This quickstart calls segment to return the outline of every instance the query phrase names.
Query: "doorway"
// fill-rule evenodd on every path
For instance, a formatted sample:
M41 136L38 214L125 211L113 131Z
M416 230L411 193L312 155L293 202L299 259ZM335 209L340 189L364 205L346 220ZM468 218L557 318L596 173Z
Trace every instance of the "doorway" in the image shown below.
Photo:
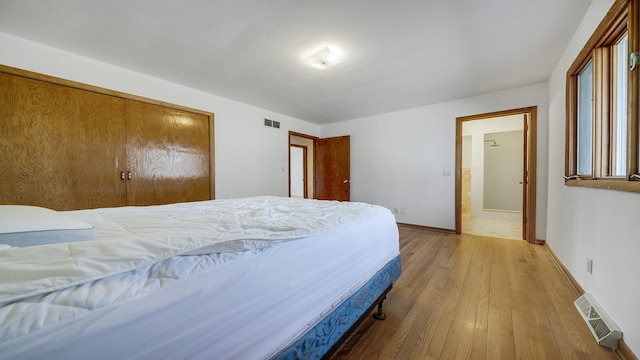
M314 162L315 154L315 142L316 138L301 134L291 133L290 131L289 138L289 197L315 198L314 189L314 180L315 166Z
M307 154L308 150L307 146L297 145L292 144L290 147L290 197L304 198L308 198L308 190L306 185L308 176L307 161Z
M523 239L533 243L537 242L535 235L535 217L536 107L524 108L457 118L456 127L456 201L455 208L456 233L470 233L503 238Z
M289 197L296 196L300 191L295 188L299 182L297 173L300 161L295 149L292 156L292 148L303 147L307 149L302 161L306 161L306 165L301 165L306 172L304 189L306 197L322 200L350 201L350 135L325 138L320 138L290 131L289 136Z

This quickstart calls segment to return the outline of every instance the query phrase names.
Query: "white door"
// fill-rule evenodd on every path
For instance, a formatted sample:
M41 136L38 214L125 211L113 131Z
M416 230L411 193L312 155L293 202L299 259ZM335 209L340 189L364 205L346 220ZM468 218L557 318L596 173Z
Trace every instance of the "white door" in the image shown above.
M290 182L291 180L290 189L290 196L304 198L304 148L295 146L290 146Z

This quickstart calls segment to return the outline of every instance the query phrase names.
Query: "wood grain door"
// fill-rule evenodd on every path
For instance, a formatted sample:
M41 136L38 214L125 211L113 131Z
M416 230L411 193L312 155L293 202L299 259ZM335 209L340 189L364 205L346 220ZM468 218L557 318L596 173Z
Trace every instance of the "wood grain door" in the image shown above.
M127 201L129 205L147 205L206 200L210 199L210 177L209 120L207 116L127 99L126 113L127 117L126 127L127 137L126 141L127 171Z
M315 194L317 199L324 200L329 200L350 201L350 136L342 136L316 140L315 157Z
M126 205L126 185L119 175L124 168L125 104L123 99L4 73L0 73L0 151L2 158L0 162L0 203L43 206L57 210L69 210Z

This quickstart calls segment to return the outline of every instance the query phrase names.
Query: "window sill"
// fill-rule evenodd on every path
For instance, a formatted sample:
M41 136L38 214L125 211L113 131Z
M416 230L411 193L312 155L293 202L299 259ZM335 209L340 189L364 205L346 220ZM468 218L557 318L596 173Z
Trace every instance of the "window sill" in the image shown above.
M614 180L601 179L597 180L583 180L573 179L571 180L566 180L564 185L571 186L586 187L602 189L632 192L640 192L640 181Z

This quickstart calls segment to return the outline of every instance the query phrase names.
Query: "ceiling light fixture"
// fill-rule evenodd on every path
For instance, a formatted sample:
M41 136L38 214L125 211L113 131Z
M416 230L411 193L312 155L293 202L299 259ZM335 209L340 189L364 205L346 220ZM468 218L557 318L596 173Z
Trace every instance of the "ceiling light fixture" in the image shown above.
M339 63L341 61L339 57L327 47L325 47L313 54L302 59L307 63L316 68L322 70Z

